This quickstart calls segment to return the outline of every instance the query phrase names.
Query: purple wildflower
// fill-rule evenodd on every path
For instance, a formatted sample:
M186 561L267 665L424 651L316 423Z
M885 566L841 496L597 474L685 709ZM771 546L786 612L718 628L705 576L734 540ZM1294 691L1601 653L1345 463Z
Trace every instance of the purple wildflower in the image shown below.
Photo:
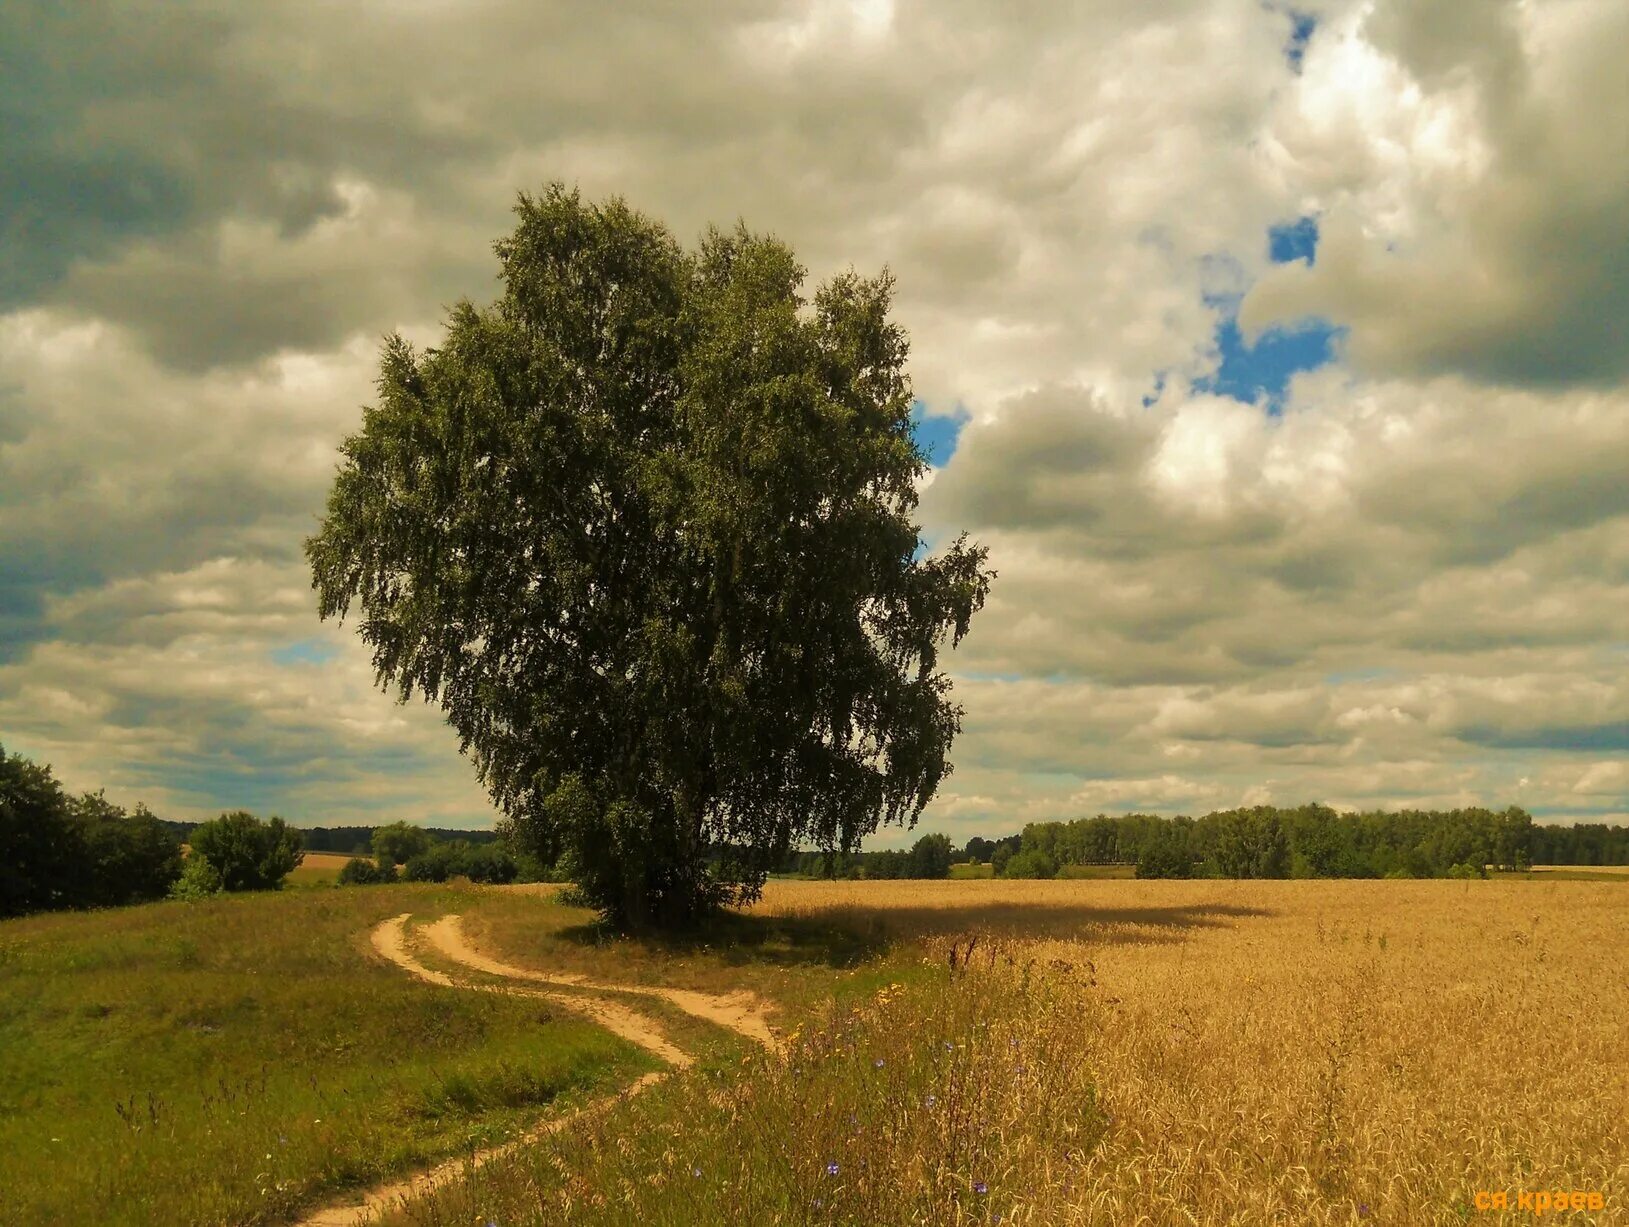
M839 1174L840 1168L839 1164L835 1160L827 1163L825 1169L828 1176L835 1176Z
M980 1196L988 1194L988 1187L986 1182L981 1180L973 1182L973 1191Z

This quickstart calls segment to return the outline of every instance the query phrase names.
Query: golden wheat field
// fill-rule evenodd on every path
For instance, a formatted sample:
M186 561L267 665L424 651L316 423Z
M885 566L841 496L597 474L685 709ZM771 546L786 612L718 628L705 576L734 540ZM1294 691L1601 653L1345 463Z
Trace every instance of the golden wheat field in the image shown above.
M949 958L951 935L984 933L962 973L973 979L1016 964L1061 990L1045 999L1074 1018L1027 1020L1054 1045L1038 1059L1088 1070L1104 1116L1103 1139L1080 1160L1033 1167L1010 1221L1041 1223L1420 1223L1531 1219L1522 1192L1600 1193L1604 1209L1569 1221L1629 1222L1629 898L1614 884L1574 882L1062 882L772 883L759 909L883 925ZM1508 1197L1508 1216L1494 1211L1499 1191Z
M390 1227L587 1223L671 1227L718 1223L1141 1225L1625 1223L1629 1178L1629 893L1619 881L983 881L772 882L754 912L784 933L849 932L862 956L841 966L781 965L787 949L708 949L654 964L629 940L595 945L596 960L718 991L731 968L782 1004L780 1047L677 1075L659 1089L505 1157L385 1216ZM472 930L489 946L524 963L554 949L525 938L524 910L542 927L555 904L543 897L491 891L496 910Z

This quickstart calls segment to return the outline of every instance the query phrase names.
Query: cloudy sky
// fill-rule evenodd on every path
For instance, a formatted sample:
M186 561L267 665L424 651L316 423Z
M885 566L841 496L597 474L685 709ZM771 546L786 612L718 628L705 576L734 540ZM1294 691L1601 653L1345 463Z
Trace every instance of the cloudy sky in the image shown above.
M450 302L495 294L491 241L506 230L514 194L556 178L627 198L687 237L738 216L791 242L814 275L892 267L934 469L921 506L929 538L966 527L988 544L1001 579L953 666L968 716L951 777L924 822L960 836L1013 830L1031 819L1133 809L1191 813L1251 801L1393 807L1520 803L1545 819L1629 821L1629 36L1622 0L1077 0L841 0L561 5L529 0L366 0L354 5L206 0L9 0L0 10L0 742L51 763L69 784L186 817L242 805L312 824L408 819L478 827L494 817L437 713L375 692L366 655L347 628L319 623L299 547L316 522L343 435L358 427L384 332L432 339Z

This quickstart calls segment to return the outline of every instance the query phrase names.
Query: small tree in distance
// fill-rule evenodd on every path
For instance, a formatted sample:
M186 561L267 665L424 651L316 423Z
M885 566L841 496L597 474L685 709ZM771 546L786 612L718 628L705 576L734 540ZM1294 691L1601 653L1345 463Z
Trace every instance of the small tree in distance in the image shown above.
M929 833L921 836L913 846L910 852L909 876L918 879L940 879L948 877L952 859L952 848L948 836L938 833Z
M372 837L372 848L381 869L402 864L429 850L433 838L422 828L403 821L375 828Z
M377 404L347 443L322 526L306 546L324 618L357 606L381 685L440 703L521 847L552 863L558 853L600 911L624 925L683 924L720 903L750 898L797 842L848 851L881 823L912 824L950 769L948 749L962 719L937 660L942 642L959 643L990 587L985 551L958 538L935 557L922 557L913 511L926 462L912 435L905 335L889 318L891 280L842 274L803 299L804 272L784 243L745 231L709 232L694 253L617 199L594 206L556 184L540 198L520 197L516 232L496 245L505 293L493 307L454 306L443 344L420 353L396 336L383 349Z
M193 856L202 856L219 876L222 890L235 891L279 889L284 880L303 859L300 832L275 816L263 821L247 811L234 811L202 824L193 830L189 840Z

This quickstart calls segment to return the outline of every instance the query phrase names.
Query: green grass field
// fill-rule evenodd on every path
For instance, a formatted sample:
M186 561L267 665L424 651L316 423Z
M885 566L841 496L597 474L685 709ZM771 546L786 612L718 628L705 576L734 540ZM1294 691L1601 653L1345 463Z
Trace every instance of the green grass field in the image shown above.
M421 985L370 956L366 933L380 919L408 910L434 915L467 904L472 894L456 887L398 887L343 890L315 889L8 921L0 931L0 1224L131 1224L280 1223L348 1186L365 1184L508 1134L561 1097L623 1083L652 1064L644 1054L572 1015L552 1016L546 1003Z

